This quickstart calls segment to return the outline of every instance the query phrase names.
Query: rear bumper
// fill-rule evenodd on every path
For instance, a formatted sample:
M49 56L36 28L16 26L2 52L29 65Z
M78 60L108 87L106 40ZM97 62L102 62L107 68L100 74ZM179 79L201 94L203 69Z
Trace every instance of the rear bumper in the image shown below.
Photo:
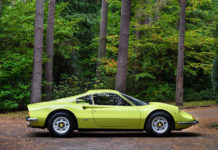
M39 119L35 118L26 117L26 121L29 121L27 125L27 127L33 127L30 123L30 122L35 121L39 121L37 120Z
M44 129L46 127L42 126L44 127L40 126L32 125L31 122L39 121L37 120L39 119L35 118L26 117L26 121L28 121L27 126L27 127L34 128L39 128Z
M37 120L39 119L35 118L26 117L26 121L39 121Z
M189 122L178 122L179 125L193 125L199 123L196 119L195 121Z

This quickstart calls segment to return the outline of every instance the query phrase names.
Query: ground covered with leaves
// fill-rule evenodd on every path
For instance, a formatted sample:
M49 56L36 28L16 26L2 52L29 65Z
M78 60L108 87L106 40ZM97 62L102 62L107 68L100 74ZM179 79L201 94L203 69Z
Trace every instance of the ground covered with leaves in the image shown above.
M22 112L18 115L14 114L13 116L1 115L0 122L0 149L15 150L24 149L33 150L37 149L68 150L76 150L83 149L94 150L98 149L103 150L118 150L141 150L148 149L167 150L180 149L213 150L218 149L218 129L211 126L212 124L216 124L218 119L218 110L216 106L209 107L203 107L187 109L183 110L196 116L200 123L190 128L185 130L172 132L171 137L165 137L161 138L153 137L149 134L145 132L81 132L75 132L71 137L65 138L57 138L51 137L46 129L37 129L27 128L25 118L21 117L26 112Z

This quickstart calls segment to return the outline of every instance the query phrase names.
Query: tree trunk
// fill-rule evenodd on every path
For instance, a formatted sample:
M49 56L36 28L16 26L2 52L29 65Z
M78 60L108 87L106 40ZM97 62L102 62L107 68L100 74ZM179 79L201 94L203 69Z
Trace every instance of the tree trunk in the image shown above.
M218 92L218 49L217 51L213 61L212 74L212 81L213 89ZM217 96L217 101L218 99L218 94Z
M16 0L11 0L11 7L14 7L15 1Z
M213 61L212 74L212 82L213 88L216 93L218 93L218 50L216 50L216 54ZM216 94L216 97L215 97L217 105L218 107L218 94Z
M0 17L1 15L1 0L0 1Z
M184 80L184 47L185 29L185 23L186 5L186 0L181 0L180 3L180 16L179 31L179 35L178 52L177 70L176 88L176 98L175 102L177 106L182 106L183 104L183 97L184 91L183 87L184 83L183 84Z
M34 53L33 68L32 77L31 94L31 103L40 102L41 100L41 90L42 72L42 59L43 41L43 28L44 10L44 0L37 0L36 3L36 8L35 15L36 13L35 21L35 25L34 44Z
M122 0L121 16L120 31L119 45L118 58L118 64L116 76L116 80L115 89L121 92L126 92L126 88L127 70L128 52L129 31L130 17L131 1L129 0Z
M47 30L46 47L47 61L45 65L45 81L46 79L45 92L46 96L45 99L47 100L51 100L52 96L52 90L53 72L53 47L54 33L54 29L55 11L55 0L49 0L48 11L48 23Z
M100 67L102 63L102 59L105 57L106 51L106 43L107 37L106 39L107 33L107 28L108 12L108 0L102 0L101 17L100 34L100 38L98 50L98 58L96 68L96 81L101 77L101 71L99 67ZM98 82L95 83L99 84L98 83Z
M160 16L160 8L161 10L160 5L160 0L157 0L156 8L155 13L155 20L159 20Z

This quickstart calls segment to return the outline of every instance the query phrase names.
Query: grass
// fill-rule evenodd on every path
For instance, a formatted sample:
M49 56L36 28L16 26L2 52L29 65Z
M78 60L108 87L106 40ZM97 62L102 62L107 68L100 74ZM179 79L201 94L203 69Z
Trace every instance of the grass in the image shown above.
M21 118L23 119L27 117L25 116L28 116L28 112L26 111L14 111L16 112L12 112L0 113L0 118L6 118L10 119Z
M199 101L185 102L184 101L183 106L180 106L180 108L195 107L200 107L207 106L216 105L216 101L214 100L206 100L204 101ZM175 105L175 103L174 102L171 102L167 104L171 104Z
M214 123L210 125L211 128L215 128L218 129L218 123Z

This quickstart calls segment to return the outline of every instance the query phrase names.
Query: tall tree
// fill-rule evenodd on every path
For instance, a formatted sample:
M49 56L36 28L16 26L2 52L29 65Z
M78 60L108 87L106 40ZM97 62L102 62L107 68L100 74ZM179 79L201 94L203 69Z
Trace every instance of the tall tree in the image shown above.
M177 69L176 89L176 97L175 102L177 106L182 106L183 104L183 97L184 91L183 87L184 83L184 47L185 29L185 24L186 6L186 0L179 0L180 6L180 14L179 31L179 35L178 52Z
M212 81L213 89L216 90L214 91L218 93L218 49L216 50L216 54L213 61L212 76ZM218 105L218 94L216 96L216 102Z
M0 1L0 17L1 15L1 0Z
M48 23L47 30L46 47L47 61L45 65L45 81L46 79L45 92L46 96L45 99L47 100L51 100L52 96L52 90L53 72L53 47L54 33L54 29L55 11L55 0L49 0L48 11Z
M43 30L44 12L44 0L36 0L35 20L35 24L34 43L34 53L33 68L32 75L31 94L31 103L40 102L41 100L41 90L42 72L42 59L43 41Z
M160 18L161 10L164 8L166 8L168 0L156 0L156 8L154 8L155 14L155 18L154 16L155 21L159 20Z
M108 12L108 0L102 0L101 14L101 18L100 33L100 38L98 50L98 58L96 68L96 79L98 80L100 78L101 74L101 72L99 68L100 67L102 63L102 59L105 57L106 49L106 45L107 37L106 39L107 33L107 28Z
M160 17L160 11L161 7L160 4L161 6L160 2L161 4L160 0L157 0L156 5L155 16L155 20L158 20Z
M216 91L218 91L218 50L216 50L216 54L213 61L212 74L212 81L213 89ZM217 95L217 99L218 101L218 97Z
M126 88L127 72L128 54L128 47L129 35L129 31L130 17L131 1L129 0L122 0L121 14L120 29L119 45L118 58L118 64L116 76L116 80L115 89L121 92L126 92Z

